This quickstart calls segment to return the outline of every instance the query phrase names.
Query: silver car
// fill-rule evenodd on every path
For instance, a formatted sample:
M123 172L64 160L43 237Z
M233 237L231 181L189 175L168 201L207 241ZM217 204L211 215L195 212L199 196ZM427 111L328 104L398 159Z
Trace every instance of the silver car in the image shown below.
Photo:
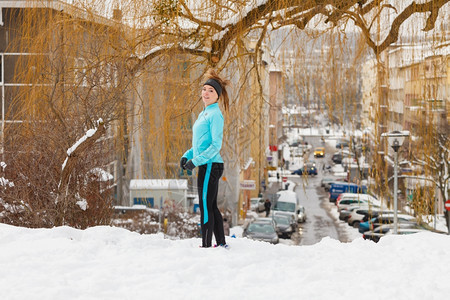
M276 214L276 215L272 216L276 224L276 230L279 237L286 238L291 238L291 237L295 230L295 228L292 224L290 216Z
M306 212L304 207L303 206L299 206L299 209L297 210L298 218L298 223L302 223L306 221Z
M259 222L255 221L255 222L249 224L249 226L245 229L243 233L243 237L246 237L255 240L263 241L275 244L279 243L279 238L275 228L274 228L273 224L272 224L268 222Z

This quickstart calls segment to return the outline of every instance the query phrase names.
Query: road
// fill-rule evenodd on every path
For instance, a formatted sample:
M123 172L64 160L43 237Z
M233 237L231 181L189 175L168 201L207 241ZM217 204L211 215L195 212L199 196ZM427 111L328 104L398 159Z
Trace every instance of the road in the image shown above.
M327 146L325 158L314 158L311 152L311 159L315 160L319 173L317 176L300 176L294 175L288 176L288 179L296 183L295 191L298 195L300 200L300 205L304 206L307 216L306 222L300 224L298 234L293 235L290 241L281 241L284 243L298 245L311 245L319 242L325 237L329 237L344 242L348 242L352 240L348 235L346 225L339 221L331 214L335 204L330 203L328 199L328 193L323 190L320 186L320 182L323 176L322 164L331 165L330 159L335 150ZM308 138L307 141L315 147L321 146L320 138Z

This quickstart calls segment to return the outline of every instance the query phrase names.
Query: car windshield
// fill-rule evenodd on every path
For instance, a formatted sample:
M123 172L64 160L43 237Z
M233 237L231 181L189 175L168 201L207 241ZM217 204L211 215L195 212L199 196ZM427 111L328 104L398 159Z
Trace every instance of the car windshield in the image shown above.
M295 203L287 202L277 202L274 208L275 210L284 211L295 212Z
M290 224L288 219L286 217L278 216L274 216L274 219L277 224L284 225L288 225Z
M275 232L274 228L270 224L260 223L251 223L248 228L248 232L253 233L273 233Z
M258 203L258 199L253 199L252 201L251 199L251 204L257 204Z

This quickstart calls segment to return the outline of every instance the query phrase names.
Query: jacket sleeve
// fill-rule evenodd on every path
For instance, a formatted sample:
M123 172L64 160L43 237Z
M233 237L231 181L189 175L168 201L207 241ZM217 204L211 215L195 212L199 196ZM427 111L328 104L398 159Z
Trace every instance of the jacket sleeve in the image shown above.
M193 150L192 148L188 150L183 154L182 158L183 157L184 157L188 159L189 160L193 158Z
M195 166L199 166L205 164L213 158L220 152L222 145L223 135L224 119L221 114L215 114L210 120L211 143L208 148L201 152L195 158L191 159Z

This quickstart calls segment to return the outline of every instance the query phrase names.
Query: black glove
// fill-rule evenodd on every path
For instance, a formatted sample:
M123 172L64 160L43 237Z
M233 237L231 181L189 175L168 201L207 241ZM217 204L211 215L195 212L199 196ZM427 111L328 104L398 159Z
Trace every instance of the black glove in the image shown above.
M180 164L181 168L185 170L185 165L187 161L188 161L186 157L182 157L180 161Z
M185 169L191 171L196 167L193 163L192 160L189 160L184 166Z

